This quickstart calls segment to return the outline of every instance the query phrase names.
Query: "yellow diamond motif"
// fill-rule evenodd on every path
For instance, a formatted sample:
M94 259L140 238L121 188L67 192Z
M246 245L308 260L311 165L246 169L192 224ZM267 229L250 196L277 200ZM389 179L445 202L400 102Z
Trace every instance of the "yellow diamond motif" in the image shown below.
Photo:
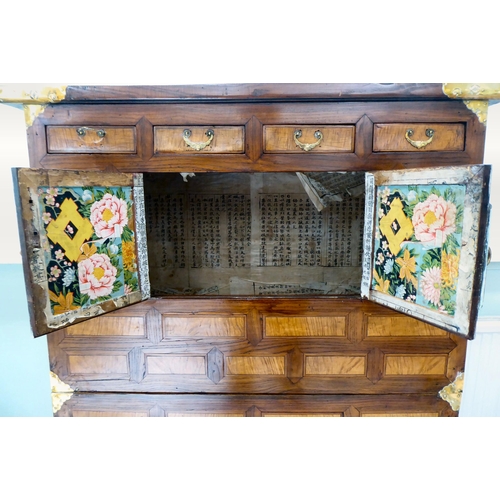
M389 244L389 248L392 254L397 255L401 248L401 244L412 236L414 231L412 222L406 215L403 210L403 204L399 198L395 198L392 202L390 211L380 220L379 225L380 231L387 239ZM399 230L395 233L392 226L395 221L399 226Z
M94 231L93 227L89 220L81 216L78 212L78 208L75 202L68 197L60 206L61 212L57 218L49 223L46 229L47 235L54 244L59 244L64 251L67 258L75 262L81 254L81 248L84 243L92 237ZM77 230L72 239L65 231L70 222Z

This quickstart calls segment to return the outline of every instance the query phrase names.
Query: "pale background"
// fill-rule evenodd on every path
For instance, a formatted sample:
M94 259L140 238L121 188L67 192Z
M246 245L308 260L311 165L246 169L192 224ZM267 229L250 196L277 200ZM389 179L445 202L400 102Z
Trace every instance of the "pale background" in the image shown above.
M243 2L225 0L170 2L147 0L130 4L108 0L99 3L71 2L50 4L3 2L0 18L0 81L23 82L30 81L99 84L189 84L259 82L441 82L500 82L498 59L498 16L474 3L465 8L457 2L434 2L431 7L394 0L343 2L320 0L313 2L258 0ZM291 500L330 498L343 494L352 498L370 498L379 491L386 500L462 497L489 498L498 494L498 462L492 458L500 447L497 419L123 419L5 419L0 419L3 480L1 490L5 498L27 498L57 494L70 495L74 500L160 496L183 499L284 498ZM41 414L38 393L50 409L45 338L32 340L22 282L10 289L1 268L20 268L20 264L1 264L0 271L0 402L14 415ZM463 407L468 406L474 414L500 415L500 331L474 339L469 346ZM0 198L2 227L12 226L12 186L6 168L28 165L22 112L0 105ZM12 242L3 230L0 239L0 260L19 263L19 250L5 250ZM486 160L498 168L498 146L491 138ZM495 178L493 232L498 231L498 183ZM500 273L489 275L487 280L498 293L500 287ZM490 108L490 128L500 109ZM498 315L498 300L485 312ZM498 242L494 244L494 260L500 261ZM13 119L5 126L5 112Z

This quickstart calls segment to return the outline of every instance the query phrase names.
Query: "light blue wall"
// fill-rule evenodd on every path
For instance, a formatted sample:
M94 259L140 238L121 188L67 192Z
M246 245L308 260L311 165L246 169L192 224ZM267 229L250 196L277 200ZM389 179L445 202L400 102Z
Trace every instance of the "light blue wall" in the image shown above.
M51 396L47 342L45 337L34 339L30 329L22 265L18 264L0 264L0 417L52 417Z

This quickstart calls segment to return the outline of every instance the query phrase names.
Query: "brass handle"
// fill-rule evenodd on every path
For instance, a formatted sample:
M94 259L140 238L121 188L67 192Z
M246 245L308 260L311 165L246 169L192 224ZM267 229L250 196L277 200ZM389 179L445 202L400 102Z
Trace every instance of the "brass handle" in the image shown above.
M88 131L95 131L96 134L99 138L101 140L105 137L106 133L105 129L101 129L95 130L94 128L90 127L80 127L76 129L76 131L79 137L85 137Z
M299 128L299 130L295 130L294 135L294 140L298 147L299 146L302 150L306 151L310 151L320 144L323 138L323 135L320 130L318 130L314 133L314 137L318 140L316 142L312 143L303 143L298 140L302 136L302 132Z
M189 139L191 135L191 130L186 128L183 132L183 138L186 144L193 149L197 151L201 151L211 144L211 143L214 138L214 130L209 129L204 133L208 136L208 140L204 142L194 142Z
M425 135L430 138L424 141L417 141L413 140L410 138L413 134L414 133L413 129L408 129L406 132L405 137L408 142L414 147L418 149L422 149L424 148L431 143L434 137L434 130L432 129L426 129Z

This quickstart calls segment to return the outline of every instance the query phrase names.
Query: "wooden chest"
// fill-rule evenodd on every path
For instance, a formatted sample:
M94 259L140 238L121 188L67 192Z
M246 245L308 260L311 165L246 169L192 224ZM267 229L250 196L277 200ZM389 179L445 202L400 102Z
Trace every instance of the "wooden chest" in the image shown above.
M32 323L35 336L48 333L51 368L68 396L57 416L456 416L456 412L438 394L464 370L467 338L473 338L486 257L490 167L482 165L485 133L481 112L446 94L440 84L307 85L258 85L163 87L67 87L62 98L44 106L28 128L31 170L14 172L19 198L19 216Z

